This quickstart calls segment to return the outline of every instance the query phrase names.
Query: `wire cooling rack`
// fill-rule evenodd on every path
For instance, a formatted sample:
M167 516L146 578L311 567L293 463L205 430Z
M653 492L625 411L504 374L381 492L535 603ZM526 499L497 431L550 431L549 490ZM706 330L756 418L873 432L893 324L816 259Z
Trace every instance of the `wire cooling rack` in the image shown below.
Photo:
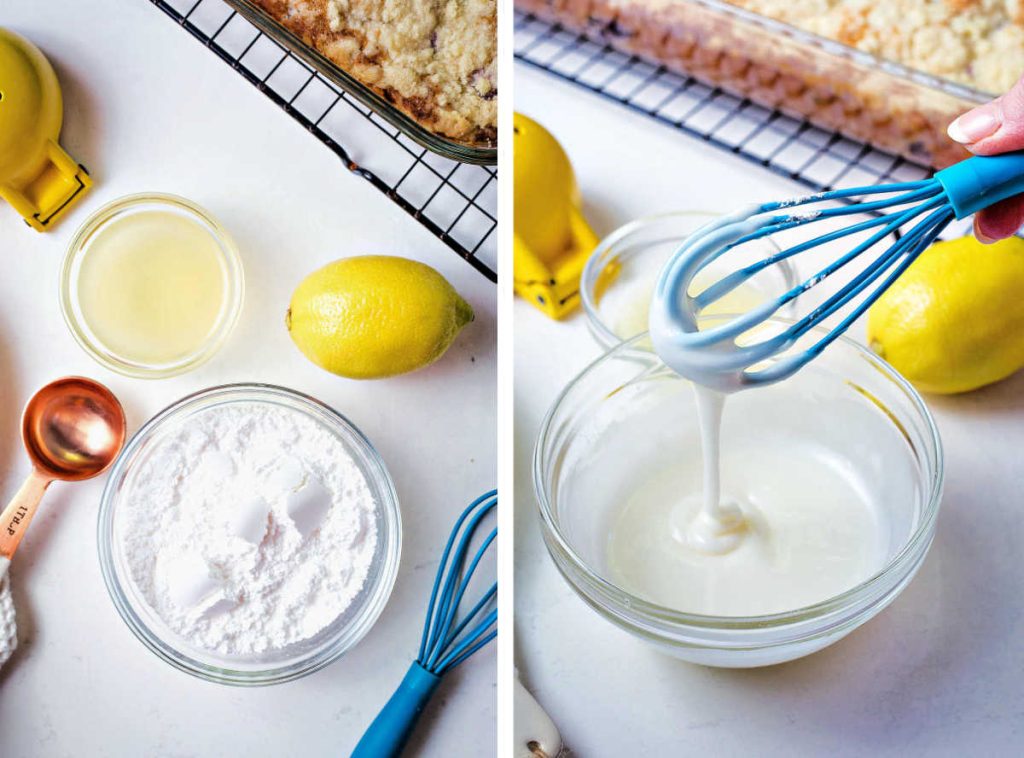
M750 161L820 191L892 181L911 181L928 176L930 169L770 109L647 62L525 13L515 12L514 54L517 59L658 120L662 123Z
M150 0L156 6L183 27L333 151L350 171L367 180L491 281L497 281L497 171L492 167L463 164L437 155L420 146L309 67L220 0Z

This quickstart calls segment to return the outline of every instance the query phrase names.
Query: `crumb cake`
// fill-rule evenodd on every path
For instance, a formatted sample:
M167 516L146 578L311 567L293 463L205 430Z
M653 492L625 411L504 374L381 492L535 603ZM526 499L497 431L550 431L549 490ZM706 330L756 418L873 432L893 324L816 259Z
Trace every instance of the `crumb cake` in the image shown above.
M390 102L427 130L472 146L491 146L497 142L496 0L250 0L316 51Z
M924 72L994 94L1007 91L1024 72L1024 0L726 0L732 4Z
M944 84L899 75L868 58L823 40L832 40L924 74L992 94L1006 90L1024 71L1024 0L730 0L515 0L517 7L630 54L634 54L757 103L938 168L963 158L967 153L944 135L947 122L982 99Z

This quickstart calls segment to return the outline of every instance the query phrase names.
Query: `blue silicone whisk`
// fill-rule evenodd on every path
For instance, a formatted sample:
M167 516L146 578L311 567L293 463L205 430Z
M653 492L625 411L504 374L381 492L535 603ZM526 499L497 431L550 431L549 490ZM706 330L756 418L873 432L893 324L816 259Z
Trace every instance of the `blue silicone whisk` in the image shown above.
M837 190L790 200L751 205L707 225L688 238L661 271L650 311L651 338L656 351L667 365L691 380L726 392L749 386L775 382L790 376L815 357L862 315L952 220L964 218L1003 199L1024 192L1024 151L989 157L973 157L936 173L932 178L919 181ZM828 242L871 230L871 235L788 292L723 323L698 330L699 313L768 266ZM725 276L691 297L688 290L695 276L711 262L744 243L815 222L862 212L879 215L792 246ZM879 253L852 280L787 328L760 339L755 331L738 345L737 338L766 321L772 314L874 247ZM803 335L849 304L852 308L839 323L805 349L790 350ZM848 205L816 208L814 204L851 198L862 198ZM890 234L903 232L891 244L881 244Z
M352 758L393 758L400 755L420 715L445 674L495 638L497 634L496 580L467 613L459 614L459 608L474 573L487 551L496 542L497 528L493 528L474 553L467 567L466 563L475 531L497 504L497 491L493 490L476 499L458 518L444 550L431 595L418 657L412 664L398 688L364 734L352 754Z

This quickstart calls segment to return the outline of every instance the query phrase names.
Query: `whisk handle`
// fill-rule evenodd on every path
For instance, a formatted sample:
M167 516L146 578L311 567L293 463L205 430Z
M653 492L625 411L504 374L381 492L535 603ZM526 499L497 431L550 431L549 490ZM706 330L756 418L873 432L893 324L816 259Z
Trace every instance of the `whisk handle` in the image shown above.
M352 753L350 758L398 758L409 738L421 713L441 681L441 677L425 669L417 662L413 662L402 682L362 737Z
M1024 192L1024 150L992 156L975 156L935 173L935 177L943 186L957 219L962 219L1001 200Z

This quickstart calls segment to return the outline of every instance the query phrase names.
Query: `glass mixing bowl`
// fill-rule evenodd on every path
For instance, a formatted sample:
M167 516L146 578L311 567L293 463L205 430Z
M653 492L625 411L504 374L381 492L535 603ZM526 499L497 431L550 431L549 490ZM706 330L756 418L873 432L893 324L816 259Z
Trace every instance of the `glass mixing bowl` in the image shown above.
M333 662L362 639L381 614L394 585L401 551L401 519L395 488L381 458L361 432L343 416L313 398L285 388L256 384L237 384L211 388L186 397L154 416L131 438L111 470L101 500L98 524L98 543L102 573L114 605L133 633L157 656L179 669L209 681L237 685L261 685L282 683L305 676ZM192 646L164 623L149 605L132 579L118 536L118 506L128 488L132 486L134 472L157 442L193 415L213 406L239 402L271 403L303 413L336 436L345 445L362 472L376 503L377 544L364 587L344 612L315 636L284 648L252 656L226 656Z
M686 211L641 218L620 227L602 240L589 258L581 276L580 291L590 330L602 347L610 348L647 330L647 313L658 275L664 265L688 236L719 216L708 212ZM797 284L795 273L789 261L782 261L762 271L739 289L712 306L707 315L744 312L771 297L777 297ZM769 238L747 243L728 257L712 263L694 282L699 287L740 266L779 252L778 246ZM602 290L597 289L603 273L614 270L614 276ZM791 303L778 311L785 317L793 309Z
M723 459L727 457L730 439L770 446L786 435L798 435L822 445L856 469L857 480L881 506L880 533L886 559L878 571L857 586L815 604L772 615L737 617L699 615L655 604L617 585L607 561L609 530L631 495L659 472L701 456L691 383L669 370L650 349L643 349L646 333L617 346L588 367L564 389L543 421L534 454L534 478L545 542L555 564L575 591L600 615L665 652L698 664L731 667L770 665L804 656L830 645L881 611L901 592L920 566L933 539L943 480L942 446L933 419L917 392L888 365L864 347L842 337L788 381L730 395L723 420ZM730 474L725 466L722 486L728 489ZM771 328L780 328L788 322L776 319Z

